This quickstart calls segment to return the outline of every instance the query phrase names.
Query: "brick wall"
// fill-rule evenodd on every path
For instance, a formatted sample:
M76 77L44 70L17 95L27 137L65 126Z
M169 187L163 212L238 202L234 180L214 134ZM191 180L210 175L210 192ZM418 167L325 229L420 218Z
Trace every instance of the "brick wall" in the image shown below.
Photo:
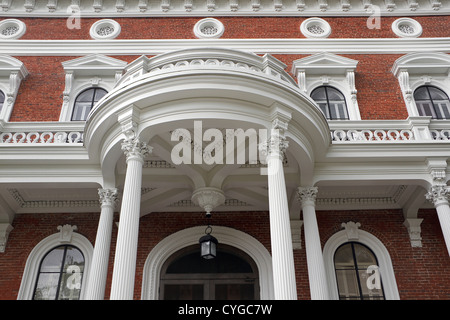
M63 93L65 85L64 71L61 63L78 57L46 57L20 56L16 58L22 61L29 71L29 76L22 82L19 92L10 120L11 122L32 121L58 121L60 116L61 108L63 101ZM358 91L358 103L362 120L379 120L406 119L408 116L405 103L397 79L391 72L392 65L401 55L380 54L372 55L355 54L342 56L359 61L356 71L356 87ZM305 55L283 55L279 54L273 56L287 65L286 71L290 72L293 61L305 57ZM130 63L138 56L115 56L113 57Z
M436 214L434 210L425 210L420 212L419 217L424 219L422 226L423 248L411 248L407 231L403 224L404 219L401 210L371 210L369 211L318 211L317 216L322 245L335 233L341 230L341 223L350 221L361 222L360 228L376 236L386 247L390 254L401 299L406 300L429 299L450 300L450 274L446 271L450 262ZM33 248L44 238L57 232L57 226L67 224L77 225L79 233L86 237L94 244L99 214L29 214L17 215L13 223L14 230L11 232L5 253L0 253L0 300L16 299L27 257ZM193 226L204 225L204 215L200 213L152 213L141 218L136 276L135 299L140 299L143 267L150 251L158 242L174 232ZM267 212L235 212L231 213L217 213L214 217L214 224L238 229L249 234L257 239L270 251L269 217ZM298 298L302 300L309 300L309 284L304 240L302 240L302 249L293 251L296 270ZM117 229L114 224L113 232L106 299L110 293Z

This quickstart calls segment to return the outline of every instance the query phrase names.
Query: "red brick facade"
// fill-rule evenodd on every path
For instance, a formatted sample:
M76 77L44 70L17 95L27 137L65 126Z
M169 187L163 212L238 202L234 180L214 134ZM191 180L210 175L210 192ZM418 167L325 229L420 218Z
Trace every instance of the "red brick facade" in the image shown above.
M377 237L386 247L391 257L401 300L445 300L450 299L448 264L448 257L439 224L434 210L423 210L418 217L424 219L422 225L422 248L411 248L407 231L403 224L404 219L400 210L370 210L365 212L361 211L318 211L317 216L322 245L335 233L341 230L341 223L351 221L361 222L361 228ZM26 214L17 216L13 224L14 229L10 235L5 253L0 256L0 271L3 276L0 279L0 300L13 300L17 297L26 260L32 249L42 240L57 231L57 226L67 224L77 225L79 233L87 237L94 245L99 214ZM138 249L135 289L135 299L140 299L143 267L148 254L157 243L174 232L190 227L204 224L204 215L200 213L152 213L141 218ZM214 224L234 228L247 233L256 238L270 251L270 236L267 212L226 212L214 215ZM304 239L302 238L302 249L294 250L298 299L303 300L310 300ZM109 273L105 298L109 297L117 231L117 227L113 228Z

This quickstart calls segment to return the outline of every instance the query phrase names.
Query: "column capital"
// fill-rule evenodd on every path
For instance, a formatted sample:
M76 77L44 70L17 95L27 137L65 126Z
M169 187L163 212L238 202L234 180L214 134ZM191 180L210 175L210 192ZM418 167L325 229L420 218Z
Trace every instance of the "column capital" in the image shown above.
M446 185L433 185L425 196L427 200L431 201L434 205L436 207L443 204L449 204L450 195L450 191Z
M274 156L274 157L278 156L282 161L284 158L284 154L289 144L282 130L278 129L271 129L271 134L268 141L263 142L259 145L259 149L265 157L269 157Z
M110 206L115 207L117 200L118 191L117 188L104 189L100 188L98 191L99 199L101 206Z
M309 203L313 205L315 204L318 188L316 187L298 187L297 191L297 195L298 201L300 201L302 205Z
M151 153L153 148L147 145L147 143L139 141L139 138L135 138L131 139L123 140L122 145L122 150L126 156L127 163L130 159L135 159L140 161L143 162L143 160L147 155Z

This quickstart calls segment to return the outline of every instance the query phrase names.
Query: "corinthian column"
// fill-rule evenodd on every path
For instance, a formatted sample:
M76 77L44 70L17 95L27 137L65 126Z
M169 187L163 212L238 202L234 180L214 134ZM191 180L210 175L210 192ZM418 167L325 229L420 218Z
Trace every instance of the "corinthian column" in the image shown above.
M126 156L127 167L120 216L117 244L115 257L110 300L133 300L134 290L137 248L139 225L141 195L142 175L142 169L144 161L144 157L152 150L146 143L141 143L138 138L125 140L122 144L122 149Z
M311 297L312 300L328 300L329 298L328 289L321 245L315 209L315 201L318 189L315 187L309 187L305 188L298 188L298 198L302 205L304 228L306 253Z
M99 195L101 206L101 211L97 233L93 255L92 264L89 274L89 278L87 285L86 300L103 300L104 298L110 250L111 237L115 204L117 197L117 189L99 189L98 193Z
M433 185L429 191L426 195L426 198L433 203L436 209L438 217L441 227L447 248L449 254L450 256L450 210L449 201L450 193L448 187L445 185Z
M261 145L261 151L266 154L268 169L267 171L268 179L269 210L270 220L271 244L275 298L279 300L296 300L297 296L295 272L291 232L289 212L284 173L283 166L284 152L288 145L282 129L276 127L272 131L271 136L268 142Z

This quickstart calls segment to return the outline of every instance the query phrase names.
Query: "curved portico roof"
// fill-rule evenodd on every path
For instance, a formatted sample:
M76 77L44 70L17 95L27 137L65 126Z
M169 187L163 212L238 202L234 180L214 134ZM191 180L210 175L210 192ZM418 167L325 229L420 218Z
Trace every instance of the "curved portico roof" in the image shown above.
M91 157L99 159L106 177L109 171L113 172L117 161L122 155L120 144L124 137L125 126L132 126L142 141L150 142L179 128L192 129L194 121L202 121L203 128L234 129L238 128L249 129L271 128L272 121L281 114L288 120L289 126L286 135L291 142L289 149L305 177L311 174L315 158L325 153L330 143L330 134L327 121L315 103L301 92L296 83L286 71L283 63L269 55L260 56L251 53L221 48L202 48L170 52L150 58L143 55L127 66L124 74L112 91L102 99L90 113L85 129L85 143Z

